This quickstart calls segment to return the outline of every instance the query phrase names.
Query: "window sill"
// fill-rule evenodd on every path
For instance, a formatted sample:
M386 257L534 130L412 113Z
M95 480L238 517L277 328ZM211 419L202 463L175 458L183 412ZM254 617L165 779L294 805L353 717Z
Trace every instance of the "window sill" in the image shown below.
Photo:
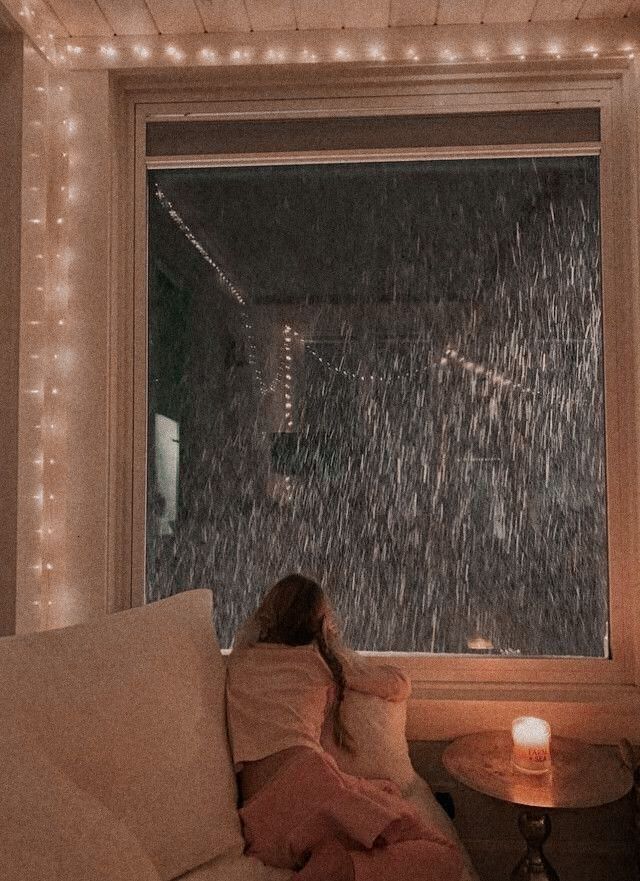
M480 730L509 729L514 718L522 714L539 716L548 720L554 733L600 743L616 743L623 737L634 743L640 743L640 688L632 685L592 685L580 684L544 685L537 683L498 684L492 683L471 683L467 684L414 682L407 718L407 739L415 741L449 740Z

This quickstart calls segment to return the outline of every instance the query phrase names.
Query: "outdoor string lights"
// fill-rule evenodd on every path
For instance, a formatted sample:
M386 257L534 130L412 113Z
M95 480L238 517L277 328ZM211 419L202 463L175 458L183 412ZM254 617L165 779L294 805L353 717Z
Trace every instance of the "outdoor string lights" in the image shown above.
M293 428L292 413L292 343L294 337L304 345L306 350L325 368L344 377L362 382L388 382L391 377L386 375L354 372L335 364L323 357L303 335L288 324L284 327L283 360L274 379L270 384L266 384L258 359L253 325L248 317L246 297L223 269L210 255L157 184L154 191L158 200L191 244L214 270L225 288L229 291L239 305L248 346L248 359L262 396L274 391L284 376L284 406L285 424L289 430ZM424 373L438 366L456 365L473 377L484 379L488 384L525 394L534 395L534 390L498 371L466 358L451 346L447 346L441 359L436 363L427 362L422 369ZM399 374L395 372L393 378L409 377L409 373Z
M215 272L224 289L228 291L236 302L240 309L247 343L247 357L262 395L273 390L276 380L269 387L265 383L261 368L258 362L253 325L249 318L246 302L244 296L240 290L221 267L211 256L194 234L162 190L156 184L155 193L156 197L173 221L183 233L186 238Z

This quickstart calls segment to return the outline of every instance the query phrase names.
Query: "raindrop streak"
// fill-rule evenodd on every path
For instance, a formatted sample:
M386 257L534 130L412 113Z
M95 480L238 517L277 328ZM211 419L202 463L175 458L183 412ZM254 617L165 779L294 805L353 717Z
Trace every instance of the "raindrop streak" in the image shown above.
M348 641L357 648L384 651L455 653L479 651L507 656L600 656L606 653L608 606L603 387L597 157L164 170L150 174L149 413L149 483L147 527L147 599L152 600L200 585L214 589L217 626L222 645L229 645L240 621L254 609L265 587L289 571L300 570L322 578L338 610ZM159 186L165 203L152 197ZM178 227L165 205L182 220Z

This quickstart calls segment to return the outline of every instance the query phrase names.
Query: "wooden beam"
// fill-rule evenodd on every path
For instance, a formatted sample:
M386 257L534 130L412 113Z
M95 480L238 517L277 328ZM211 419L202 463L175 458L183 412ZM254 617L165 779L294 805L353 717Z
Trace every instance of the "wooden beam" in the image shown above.
M113 35L114 30L95 0L50 0L51 7L71 35L87 37L93 36L97 37Z
M391 0L389 23L390 27L425 26L433 26L436 22L438 7L438 0Z
M159 33L158 29L144 0L96 0L111 28L113 33L117 34L140 35L155 35Z

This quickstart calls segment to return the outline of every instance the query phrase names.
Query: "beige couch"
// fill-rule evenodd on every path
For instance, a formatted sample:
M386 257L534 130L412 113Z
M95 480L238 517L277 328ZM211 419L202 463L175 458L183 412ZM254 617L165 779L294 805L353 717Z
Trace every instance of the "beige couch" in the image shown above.
M243 841L236 806L236 786L228 749L224 702L224 666L212 625L211 593L199 589L155 604L113 615L91 624L0 640L0 880L5 881L188 881L279 881L290 874L266 867L243 854ZM455 832L428 789L411 770L402 729L404 707L379 701L372 709L353 695L345 710L370 748L366 758L357 760L351 771L396 777L417 807L453 836Z

